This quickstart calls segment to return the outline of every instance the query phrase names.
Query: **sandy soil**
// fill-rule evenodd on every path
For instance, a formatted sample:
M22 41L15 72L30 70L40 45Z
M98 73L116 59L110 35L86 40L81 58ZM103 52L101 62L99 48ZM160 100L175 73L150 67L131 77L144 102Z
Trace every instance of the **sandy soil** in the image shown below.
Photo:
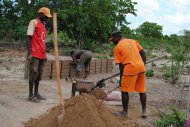
M3 52L0 56L0 127L23 127L25 122L32 118L36 118L41 115L48 112L48 110L55 106L59 104L57 93L57 85L55 80L45 80L41 81L39 90L42 95L49 99L40 103L34 103L27 101L28 93L28 81L24 79L24 53L10 50ZM168 83L163 80L159 79L161 73L155 73L156 77L150 78L147 79L147 89L148 103L147 101L148 119L141 119L140 114L141 116L141 108L138 93L131 93L130 95L129 114L129 118L117 118L119 119L128 125L134 126L138 124L143 126L144 125L153 126L152 122L156 119L158 115L158 111L161 107L166 105L171 106L175 104L175 100L179 97L180 92L179 88ZM63 91L63 95L65 99L70 98L71 92L71 83L69 83L64 80L62 80ZM121 102L112 103L108 102L104 102L112 112L118 111L122 109ZM88 80L95 82L102 78L107 77L112 74L106 74L100 75L90 76Z

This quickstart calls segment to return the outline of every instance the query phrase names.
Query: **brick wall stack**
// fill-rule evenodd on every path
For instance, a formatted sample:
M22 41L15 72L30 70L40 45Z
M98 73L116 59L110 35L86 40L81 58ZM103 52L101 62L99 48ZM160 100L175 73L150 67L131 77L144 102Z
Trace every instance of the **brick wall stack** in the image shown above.
M113 59L97 59L93 58L90 65L89 69L90 73L90 75L99 74L111 73L112 71L113 63ZM59 60L60 70L60 78L63 79L67 77L75 77L76 75L76 66L70 65L70 64L72 60L70 59L61 59ZM45 65L43 73L42 79L56 79L56 65L54 59L55 58L50 58L52 59L48 59L47 63ZM27 79L28 77L29 69L28 71L29 66L27 60L25 63L25 71L24 78ZM85 72L83 69L81 73L80 72L80 77L83 77L85 73Z

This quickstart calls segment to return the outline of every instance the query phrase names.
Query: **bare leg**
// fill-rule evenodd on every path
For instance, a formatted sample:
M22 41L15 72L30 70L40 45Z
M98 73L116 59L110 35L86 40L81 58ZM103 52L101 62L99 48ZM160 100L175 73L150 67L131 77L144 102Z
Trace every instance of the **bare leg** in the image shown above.
M146 110L146 102L147 98L146 93L139 93L140 97L140 99L142 107L142 118L146 118L147 117Z
M85 71L85 75L84 78L85 80L88 76L89 72L87 71Z
M117 113L115 114L122 117L126 117L128 114L128 109L129 97L128 92L122 92L122 101L123 111Z

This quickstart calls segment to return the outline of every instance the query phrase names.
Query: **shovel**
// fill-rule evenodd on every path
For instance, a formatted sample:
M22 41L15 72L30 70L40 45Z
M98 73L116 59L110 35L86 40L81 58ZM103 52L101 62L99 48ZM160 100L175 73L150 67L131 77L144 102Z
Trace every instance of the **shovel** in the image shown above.
M111 76L104 79L99 80L96 84L95 88L94 89L91 93L99 99L105 99L109 93L110 93L115 90L119 88L121 86L117 86L108 91L104 91L101 89L99 89L106 86L104 82L105 81L112 78L120 75L120 73L116 73L118 74L115 74ZM145 63L147 64L157 60L166 56L167 55L162 55L160 56L159 56L155 58L149 60Z
M60 103L61 115L58 116L58 124L59 124L63 121L64 111L65 113L64 106L64 102L63 98L64 100L62 93L62 87L60 77L60 70L58 56L58 49L57 34L57 13L54 12L53 15L53 23L54 39L54 44L55 56L56 70L57 86L59 98Z

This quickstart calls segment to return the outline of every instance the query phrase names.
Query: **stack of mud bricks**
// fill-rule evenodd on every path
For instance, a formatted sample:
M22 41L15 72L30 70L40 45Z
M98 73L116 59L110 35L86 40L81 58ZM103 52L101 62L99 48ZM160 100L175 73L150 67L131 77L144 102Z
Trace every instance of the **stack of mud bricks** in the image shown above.
M97 74L99 74L112 73L113 61L113 59L95 59L93 58L90 65L89 69L90 75ZM73 60L59 60L60 74L60 78L62 79L68 77L76 77L76 65L72 65L71 62ZM52 59L47 61L45 65L42 77L42 79L56 79L56 65L54 60ZM25 63L25 71L24 78L26 79L28 78L29 70L29 66L27 60ZM85 73L85 72L83 69L80 73L80 77L83 77Z

